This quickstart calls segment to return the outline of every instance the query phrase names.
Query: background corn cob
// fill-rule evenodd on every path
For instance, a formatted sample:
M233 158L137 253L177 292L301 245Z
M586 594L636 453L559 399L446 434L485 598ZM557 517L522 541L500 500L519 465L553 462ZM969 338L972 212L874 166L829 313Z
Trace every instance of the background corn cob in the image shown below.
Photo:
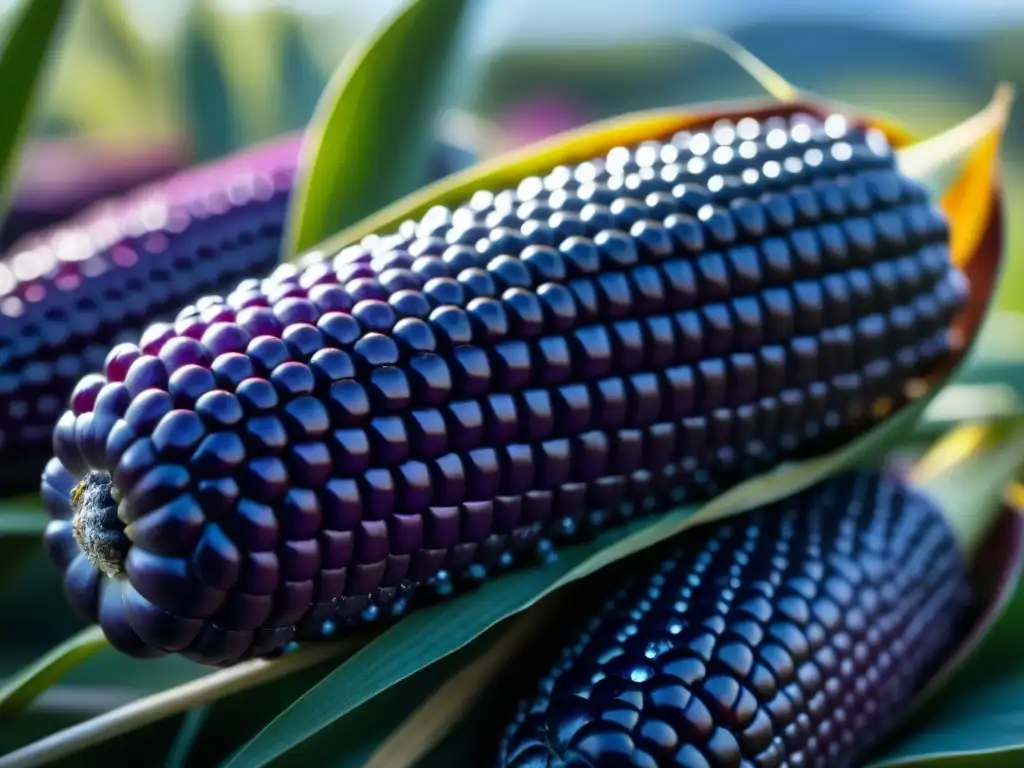
M16 242L32 232L52 227L66 221L101 199L127 193L132 189L165 177L183 168L187 163L187 149L174 142L136 148L111 147L99 142L63 140L35 141L28 146L21 160L21 171L10 207L0 224L0 252L5 251Z
M555 768L563 766L661 766L818 765L838 768L856 764L891 730L917 690L932 674L964 630L971 591L963 555L942 511L926 495L896 477L865 471L832 478L799 494L720 524L689 532L670 555L644 568L586 619L531 697L525 700L501 741L498 764L504 768Z
M178 652L203 663L223 664L276 651L294 638L331 636L340 626L403 613L417 584L444 595L461 578L479 578L534 547L546 555L554 540L689 498L699 498L799 450L813 450L830 433L862 424L874 398L893 394L949 349L949 323L964 299L964 280L949 261L947 223L918 184L899 174L885 141L834 116L822 124L808 117L730 123L627 149L494 193L481 191L455 211L440 209L336 254L317 254L181 310L174 324L150 326L138 345L119 346L103 375L83 378L55 433L56 455L45 472L42 493L53 519L45 536L71 602L119 648L136 656Z
M245 276L265 274L277 262L301 136L293 134L215 162L186 171L93 206L73 221L18 242L0 262L0 488L3 493L35 486L50 451L53 428L77 381L86 373L127 366L133 354L124 348L110 352L119 341L138 341L140 330L157 319L173 319L173 312L186 302L231 289ZM445 143L437 145L429 171L439 177L472 163L471 151ZM204 311L177 324L176 331L194 336L203 318L215 317L220 310L203 305ZM81 397L91 397L87 384Z

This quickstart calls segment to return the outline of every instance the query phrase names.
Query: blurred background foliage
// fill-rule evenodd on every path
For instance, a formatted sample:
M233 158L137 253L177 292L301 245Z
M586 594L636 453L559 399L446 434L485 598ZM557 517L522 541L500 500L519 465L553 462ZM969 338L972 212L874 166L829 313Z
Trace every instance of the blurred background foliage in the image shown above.
M753 82L715 50L680 39L685 26L712 26L728 34L799 85L831 97L896 114L922 134L938 132L982 105L1000 79L1024 84L1024 5L996 0L892 0L834 0L829 5L801 0L784 3L634 0L627 14L616 0L484 0L470 22L469 57L461 71L452 74L449 104L456 109L445 128L475 143L484 155L596 118L646 107L757 95ZM210 158L306 125L333 68L351 45L395 7L395 0L92 0L79 4L34 133L38 139L87 140L116 145L124 154L146 148L154 153L174 151L185 163ZM1010 269L1000 297L1000 308L1024 310L1024 120L1013 120L1007 144L1006 182L1010 193Z
M784 4L726 0L619 0L484 0L468 34L471 55L449 81L448 104L453 108L442 129L486 156L557 131L628 110L760 95L754 83L718 51L681 39L687 25L713 27L733 37L796 84L829 97L895 114L923 136L939 132L983 106L1000 80L1024 86L1024 4L1006 0L793 0ZM33 181L57 189L78 160L53 148L90 143L108 163L148 162L179 167L218 156L306 125L335 66L351 45L395 7L395 0L90 0L78 3L33 130ZM37 554L18 575L35 588L1 595L3 616L33 615L0 656L0 679L81 626L62 600L58 573ZM135 688L103 687L107 669L122 669L115 677L123 682L125 659L111 651L79 669L43 697L35 711L41 716L54 707L75 719L204 672L182 661L140 666ZM1024 313L1024 118L1011 120L1006 146L1005 181L1008 188L1009 260L998 307ZM89 684L90 697L75 698L75 684ZM0 27L12 3L0 0ZM38 595L48 595L46 610L39 610ZM33 735L23 731L15 738L22 743ZM107 691L109 699L95 699L97 690Z

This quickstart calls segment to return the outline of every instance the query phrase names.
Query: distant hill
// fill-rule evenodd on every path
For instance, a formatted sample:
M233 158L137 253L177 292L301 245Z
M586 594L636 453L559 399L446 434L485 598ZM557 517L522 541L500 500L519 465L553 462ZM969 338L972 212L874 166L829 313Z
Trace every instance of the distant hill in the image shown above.
M788 20L760 23L728 30L728 34L790 79L811 90L835 95L837 85L862 89L889 86L896 89L920 87L922 97L980 106L1001 78L1015 79L1015 69L1024 70L1019 56L997 55L999 51L1019 51L1024 42L1024 31L1004 33L997 47L993 34L976 32L962 36L913 34L886 27L833 22ZM562 93L597 118L628 110L684 102L748 96L758 91L749 78L717 51L701 45L677 41L669 43L660 40L584 48L547 46L509 47L492 59L480 85L476 108L489 116L541 89L547 93ZM1013 125L1014 135L1024 139L1024 120Z
M976 51L978 37L940 37L909 34L876 27L839 25L819 22L763 24L737 29L729 33L732 37L785 75L811 88L825 83L838 73L854 73L867 79L894 75L910 79L926 78L945 81L956 87L973 89L983 85Z

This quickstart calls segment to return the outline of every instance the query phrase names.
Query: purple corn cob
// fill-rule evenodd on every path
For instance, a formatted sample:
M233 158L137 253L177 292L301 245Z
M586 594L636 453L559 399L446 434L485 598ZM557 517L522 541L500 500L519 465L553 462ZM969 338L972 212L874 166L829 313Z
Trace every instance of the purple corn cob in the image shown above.
M859 472L832 479L760 510L687 534L687 539L657 565L646 567L585 620L533 696L523 701L500 743L498 768L711 768L739 766L823 766L842 768L858 764L888 732L964 631L971 591L964 558L941 510L925 495L892 476Z
M949 260L947 222L919 184L901 175L885 142L838 119L740 123L612 151L605 157L524 180L516 189L478 192L454 211L438 207L387 236L373 236L336 254L316 254L183 308L173 323L150 325L139 342L116 347L102 375L83 377L57 427L41 490L53 520L45 536L72 603L123 651L142 656L178 653L211 665L277 652L293 639L327 637L347 626L402 613L417 591L444 594L465 577L474 579L581 531L708 494L861 423L875 397L893 395L950 349L949 325L964 297L964 279Z

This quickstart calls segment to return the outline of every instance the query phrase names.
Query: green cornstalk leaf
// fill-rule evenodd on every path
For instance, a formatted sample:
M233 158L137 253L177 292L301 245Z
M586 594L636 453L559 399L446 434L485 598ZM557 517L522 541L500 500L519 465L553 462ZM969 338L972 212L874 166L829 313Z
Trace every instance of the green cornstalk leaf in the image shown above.
M8 719L22 710L69 671L107 646L107 642L100 627L90 627L70 638L0 687L0 723Z
M183 719L177 735L165 762L165 768L186 768L190 751L209 719L212 705L205 705L188 711Z
M0 221L5 213L17 171L20 145L28 128L51 50L51 42L58 30L67 4L65 0L23 0L22 6L10 24L0 50L0 93L3 99L3 108L0 112Z
M416 188L425 176L434 124L438 116L438 94L451 59L466 0L411 0L373 37L347 54L332 79L304 138L302 166L292 199L282 258L286 260Z
M324 644L300 650L273 660L257 659L214 672L169 689L163 690L69 727L0 757L0 768L28 768L49 763L78 753L166 719L244 691L270 683L348 653L355 641ZM102 632L98 627L89 631Z
M183 76L181 85L184 110L187 116L195 157L200 161L224 156L242 145L242 130L233 107L232 93L219 51L215 43L216 27L209 5L201 0L194 0L189 6L182 43Z

